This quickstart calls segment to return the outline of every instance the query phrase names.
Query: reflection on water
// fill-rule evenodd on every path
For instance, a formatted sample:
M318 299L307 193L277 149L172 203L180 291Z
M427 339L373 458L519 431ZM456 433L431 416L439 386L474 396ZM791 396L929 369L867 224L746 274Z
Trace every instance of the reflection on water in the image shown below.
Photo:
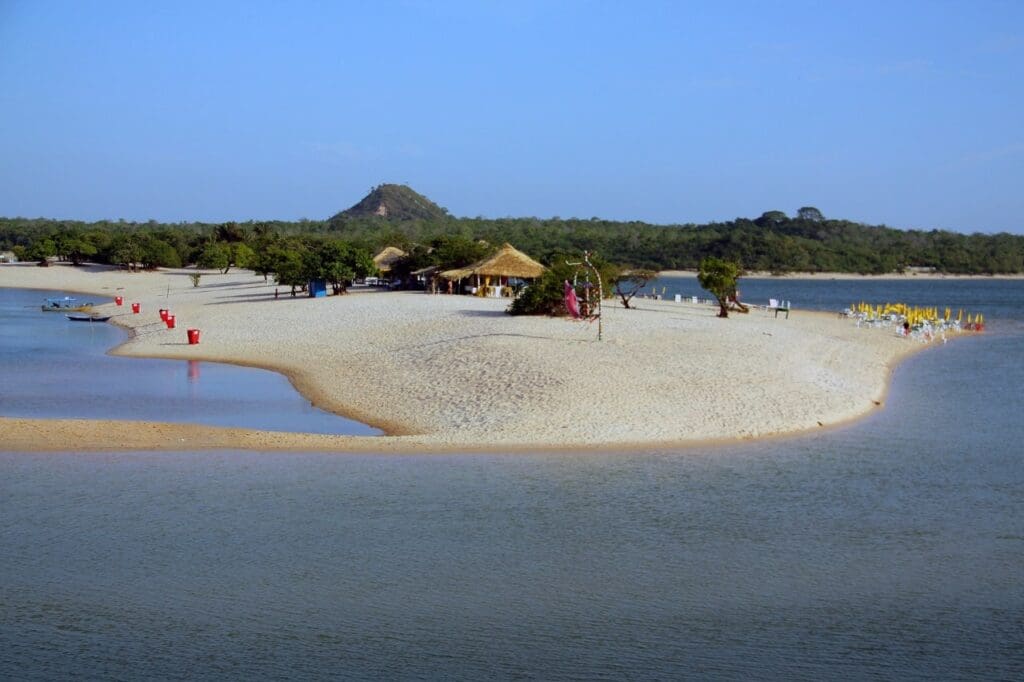
M1019 575L1024 564L1023 345L1020 333L975 336L914 356L897 370L887 407L858 424L801 437L714 448L620 454L385 456L220 452L0 455L0 677L51 679L301 678L306 679L943 679L1016 680L1024 677L1024 588ZM1023 296L1008 319L1024 320Z
M0 393L0 415L15 417L120 419L191 423L282 431L359 435L379 435L378 429L320 410L303 398L282 375L267 371L208 362L128 358L109 356L106 352L126 339L126 332L112 325L73 323L60 314L39 312L39 302L50 293L40 291L0 289L0 373L7 389ZM153 324L161 324L155 311Z

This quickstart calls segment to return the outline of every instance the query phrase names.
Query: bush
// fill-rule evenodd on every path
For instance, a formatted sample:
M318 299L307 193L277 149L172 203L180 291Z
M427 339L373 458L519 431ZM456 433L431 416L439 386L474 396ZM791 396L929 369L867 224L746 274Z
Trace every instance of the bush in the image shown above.
M540 315L563 316L568 314L564 302L564 282L585 279L586 269L575 265L568 265L566 261L577 262L581 260L581 255L567 256L563 254L555 257L552 264L541 277L531 284L512 302L507 311L510 315ZM595 256L591 256L591 262L597 267L603 282L603 291L605 299L612 297L614 292L614 284L618 271L616 267Z
M506 312L512 315L546 315L555 316L567 314L564 303L564 279L571 279L573 273L569 272L568 278L561 269L549 269L542 276L533 283L527 286L510 305Z

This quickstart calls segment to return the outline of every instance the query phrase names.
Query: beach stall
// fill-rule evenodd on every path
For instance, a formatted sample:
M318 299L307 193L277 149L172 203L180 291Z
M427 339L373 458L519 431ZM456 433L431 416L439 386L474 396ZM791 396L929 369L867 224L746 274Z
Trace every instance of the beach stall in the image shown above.
M388 246L383 249L373 257L373 261L381 276L381 280L389 280L390 273L395 263L408 255L405 251L393 246Z
M430 293L437 293L438 289L438 266L429 266L411 272L410 275L415 278L416 287L424 290Z
M506 242L495 254L469 266L440 272L442 278L460 283L468 278L473 282L470 292L478 296L495 297L512 297L514 293L513 280L533 280L540 276L546 268Z

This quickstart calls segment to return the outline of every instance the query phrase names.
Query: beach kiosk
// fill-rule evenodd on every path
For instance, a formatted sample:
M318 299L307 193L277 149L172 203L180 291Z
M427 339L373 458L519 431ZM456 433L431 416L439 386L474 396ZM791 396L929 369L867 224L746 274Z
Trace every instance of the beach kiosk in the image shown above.
M495 254L469 266L440 272L442 278L458 282L469 279L473 282L473 293L478 296L493 297L512 297L514 293L511 280L533 280L542 275L545 267L506 242Z
M405 251L393 246L388 246L383 249L373 257L373 261L383 280L389 280L391 271L395 263L408 255Z

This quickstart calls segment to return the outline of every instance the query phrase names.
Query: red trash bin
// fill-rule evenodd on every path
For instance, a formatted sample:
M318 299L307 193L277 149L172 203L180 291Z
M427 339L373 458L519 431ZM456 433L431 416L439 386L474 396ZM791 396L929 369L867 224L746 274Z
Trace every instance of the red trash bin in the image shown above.
M176 320L175 315L168 313L166 317L166 324L168 329L171 329L175 328L175 322Z
M123 304L123 297L121 296L116 296L115 298L115 302L116 306L122 306Z
M166 322L169 313L169 309L159 309L159 313L161 320Z
M188 341L189 345L194 345L199 344L200 338L200 329L188 329L187 332Z
M133 315L134 314L139 314L141 310L141 304L139 303L132 303L131 306Z

